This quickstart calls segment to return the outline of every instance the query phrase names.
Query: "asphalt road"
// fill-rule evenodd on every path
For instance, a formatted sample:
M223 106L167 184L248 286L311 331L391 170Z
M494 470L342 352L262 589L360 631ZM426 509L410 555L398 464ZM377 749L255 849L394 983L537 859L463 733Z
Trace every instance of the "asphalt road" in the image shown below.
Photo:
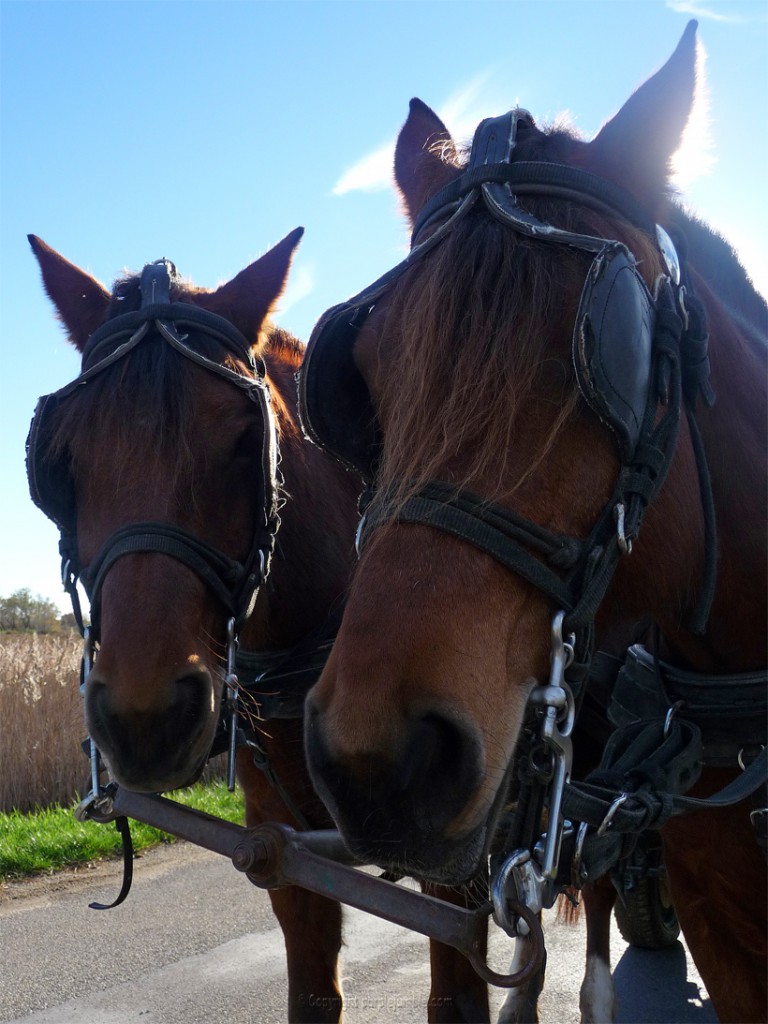
M286 990L283 943L265 892L256 889L223 858L183 843L147 852L136 861L133 891L124 905L108 913L87 909L91 900L110 902L119 888L120 868L112 863L0 888L0 1021L33 1024L282 1024L286 1019ZM407 1024L425 1020L428 986L427 939L357 911L346 910L342 968L347 1024ZM618 1024L707 1024L718 1021L682 944L657 954L627 948L615 930L613 965L619 1000ZM539 1007L544 1024L578 1024L578 995L584 959L584 927L557 924L551 911L545 919L548 954L547 980ZM492 940L492 960L496 969L507 969L512 942L497 931ZM493 1006L497 1011L505 995L494 989Z

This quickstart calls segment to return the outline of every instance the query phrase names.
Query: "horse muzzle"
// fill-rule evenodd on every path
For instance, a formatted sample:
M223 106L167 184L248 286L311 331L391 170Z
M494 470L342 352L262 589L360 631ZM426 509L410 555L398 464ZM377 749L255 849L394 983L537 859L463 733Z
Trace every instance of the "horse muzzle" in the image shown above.
M481 743L464 723L436 710L406 720L399 749L383 753L364 752L345 756L331 741L320 710L310 697L306 703L305 732L307 758L315 788L332 814L349 849L363 861L439 883L460 882L474 876L485 852L487 827L484 820L467 831L454 827L458 812L472 803L484 779Z
M98 665L91 673L86 683L85 706L86 725L90 735L103 755L115 780L126 788L141 792L165 792L188 785L199 776L206 762L217 725L217 704L211 672L201 666L181 675L144 706L133 697L130 708L121 706L117 693L107 677L98 674Z

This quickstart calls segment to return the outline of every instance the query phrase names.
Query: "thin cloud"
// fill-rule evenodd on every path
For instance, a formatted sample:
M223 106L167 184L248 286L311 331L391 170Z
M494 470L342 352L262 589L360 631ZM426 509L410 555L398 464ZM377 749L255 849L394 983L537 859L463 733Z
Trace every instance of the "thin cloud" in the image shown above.
M667 7L677 13L686 14L696 18L734 24L742 24L750 20L745 15L736 13L725 13L713 9L696 0L667 0Z
M489 71L477 76L449 97L439 110L439 117L449 129L453 137L458 140L472 137L479 121L493 112L488 105L485 88L491 76Z
M342 173L332 190L332 195L343 195L353 191L372 192L390 188L391 182L395 143L394 139L360 159ZM450 96L439 109L438 114L454 136L458 138L471 137L475 127L484 114L479 112L481 104L478 102L490 77L488 72L477 76Z
M290 309L313 292L315 285L315 275L313 267L305 264L300 264L293 267L286 289L279 301L279 309L281 314L285 314Z
M388 188L390 184L393 162L394 140L359 160L343 173L331 191L333 195L342 195L352 191L372 192Z

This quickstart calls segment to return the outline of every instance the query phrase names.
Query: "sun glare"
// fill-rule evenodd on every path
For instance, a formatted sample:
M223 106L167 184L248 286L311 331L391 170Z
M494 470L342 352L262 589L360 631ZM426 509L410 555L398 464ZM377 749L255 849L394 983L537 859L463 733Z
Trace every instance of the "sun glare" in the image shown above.
M681 190L696 180L711 172L716 160L710 120L710 97L706 75L706 66L707 54L701 41L697 38L697 80L693 107L683 135L681 145L672 157L672 184Z

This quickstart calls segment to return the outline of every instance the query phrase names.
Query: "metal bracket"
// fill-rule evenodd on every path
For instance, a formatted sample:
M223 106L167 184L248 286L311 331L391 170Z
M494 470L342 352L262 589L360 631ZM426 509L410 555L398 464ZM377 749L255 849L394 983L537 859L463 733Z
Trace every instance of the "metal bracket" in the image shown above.
M509 912L518 915L529 931L528 959L519 971L508 975L495 972L487 965L483 953L490 902L470 910L363 872L346 847L337 831L301 832L279 823L267 823L252 829L210 816L157 795L136 793L112 784L101 801L93 801L85 816L108 822L123 815L151 825L226 857L257 886L268 889L294 884L433 938L461 951L484 981L500 987L518 987L543 967L546 956L543 933L535 912L512 901Z
M548 685L535 688L528 699L542 719L538 736L553 756L554 770L548 797L548 828L532 851L517 849L505 860L492 884L492 898L496 923L511 935L521 937L528 934L527 925L511 907L522 905L535 914L554 903L560 887L557 881L559 861L564 831L573 827L562 819L562 807L564 788L570 777L572 761L572 744L571 735L575 721L575 703L572 692L565 679L565 673L574 656L573 639L563 640L562 627L565 614L562 610L553 617L551 637L551 664Z
M227 624L227 648L226 652L227 666L225 681L225 707L229 714L229 722L227 780L228 791L233 792L235 788L237 733L239 706L239 681L236 669L236 662L238 646L238 638L235 631L235 618L231 617Z

